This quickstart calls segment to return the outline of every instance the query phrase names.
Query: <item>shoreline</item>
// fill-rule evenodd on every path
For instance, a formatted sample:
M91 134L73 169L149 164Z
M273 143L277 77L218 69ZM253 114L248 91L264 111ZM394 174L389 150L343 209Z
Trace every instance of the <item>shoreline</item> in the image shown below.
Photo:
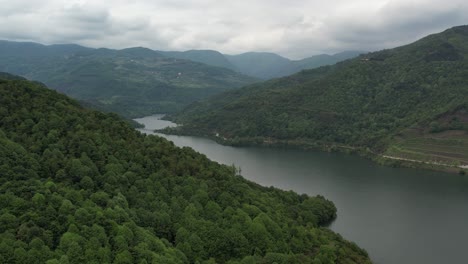
M157 129L153 131L168 135L191 136L197 136L210 139L222 145L238 147L246 147L251 146L281 148L288 148L308 150L317 150L327 152L340 152L350 154L356 154L362 157L367 158L380 165L392 167L401 167L445 172L464 175L468 173L468 165L461 165L457 166L448 164L419 160L409 159L381 154L375 152L367 148L349 146L330 143L323 143L315 141L309 141L302 139L297 139L281 140L270 138L259 137L250 139L242 138L231 139L219 136L219 134L210 135L205 133L187 133L187 131L171 128Z

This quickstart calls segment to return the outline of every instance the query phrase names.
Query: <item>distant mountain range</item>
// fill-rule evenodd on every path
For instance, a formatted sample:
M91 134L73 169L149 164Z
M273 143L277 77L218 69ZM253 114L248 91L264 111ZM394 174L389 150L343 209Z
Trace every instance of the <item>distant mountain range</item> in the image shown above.
M264 80L268 79L281 77L293 74L305 69L311 69L327 65L331 65L344 60L356 57L360 54L365 52L359 51L346 51L332 55L322 54L313 56L299 60L290 60L274 53L258 52L249 52L237 55L225 55L213 50L191 50L183 52L159 52L169 57L191 60L214 66L222 67L237 71L244 74Z
M304 147L335 148L381 154L393 160L416 160L434 164L464 166L468 164L468 26L460 26L429 36L409 45L367 54L329 66L300 72L294 75L257 84L224 93L193 105L170 118L183 125L170 132L174 133L208 135L230 144L300 145Z
M334 64L340 61L356 57L363 52L357 51L346 51L344 52L332 55L322 54L310 57L300 60L291 60L273 53L255 52L250 52L237 55L226 55L226 57L235 67L239 72L265 80L290 75L306 69L311 69Z
M247 53L239 55L224 55L216 51L208 50L192 50L183 52L167 51L157 51L140 47L117 50L101 48L95 49L72 44L56 45L45 45L29 42L0 41L0 71L8 72L42 82L55 89L81 101L86 105L107 111L112 111L130 117L134 117L156 113L169 113L179 110L193 102L227 90L240 87L264 79L282 76L305 69L333 63L357 55L354 51L331 56L321 55L298 61L292 61L275 54L267 53Z
M87 105L103 110L116 112L129 117L135 117L157 113L172 112L178 110L194 101L231 89L240 87L258 80L225 68L217 67L188 60L170 58L156 51L144 48L132 48L120 50L104 49L93 49L75 45L53 45L47 46L35 43L27 43L4 41L0 41L0 71L11 73L42 82L55 89L82 101Z

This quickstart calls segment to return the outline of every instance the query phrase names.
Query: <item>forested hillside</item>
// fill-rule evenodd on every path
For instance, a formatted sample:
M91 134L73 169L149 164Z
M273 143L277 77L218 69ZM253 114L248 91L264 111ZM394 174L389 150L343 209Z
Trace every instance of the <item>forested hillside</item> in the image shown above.
M139 133L117 116L84 109L76 102L40 84L14 78L6 74L0 74L0 263L260 263L370 263L366 253L354 244L343 240L340 236L321 226L337 216L333 203L320 196L314 197L259 186L237 175L235 168L218 164L188 148L178 148L164 138Z
M215 67L187 60L169 58L153 50L142 48L132 48L120 50L86 48L76 45L56 45L46 46L35 43L28 43L0 41L0 70L20 75L29 79L40 81L57 90L99 109L116 112L129 117L136 117L158 113L173 112L195 101L233 88L237 88L253 82L257 80L225 68Z
M257 84L223 94L193 105L169 118L184 125L170 132L175 133L201 134L216 137L228 143L283 144L332 148L343 147L350 149L366 149L371 152L384 153L389 156L458 165L468 164L468 62L468 26L460 26L429 36L409 45L367 54L330 66L301 72L292 76Z

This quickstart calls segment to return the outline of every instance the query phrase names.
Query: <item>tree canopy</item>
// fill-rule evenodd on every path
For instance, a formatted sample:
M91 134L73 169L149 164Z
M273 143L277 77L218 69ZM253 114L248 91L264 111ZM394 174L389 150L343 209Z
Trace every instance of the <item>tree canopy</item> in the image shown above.
M367 253L353 243L347 241L323 226L337 216L334 204L321 196L313 197L261 186L244 179L232 167L218 164L189 148L180 148L160 137L141 134L117 116L84 109L77 102L46 88L43 84L20 80L0 79L0 263L262 263L370 263Z

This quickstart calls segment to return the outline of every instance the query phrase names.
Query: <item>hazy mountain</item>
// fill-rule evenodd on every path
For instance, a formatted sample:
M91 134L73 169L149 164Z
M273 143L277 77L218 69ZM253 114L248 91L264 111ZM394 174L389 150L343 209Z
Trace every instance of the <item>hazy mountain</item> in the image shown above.
M274 78L281 77L293 74L305 69L312 69L322 66L334 64L337 62L358 56L362 52L356 51L347 51L339 53L333 55L323 54L318 55L299 60L290 60L274 53L260 52L249 52L237 55L224 55L216 51L208 50L190 50L185 52L171 51L157 51L165 56L170 57L191 60L209 65L231 69L244 74L264 80Z
M235 66L229 62L227 58L224 55L217 51L209 50L191 50L182 52L176 51L157 51L160 53L168 57L184 59L202 63L213 66L221 67L233 70L237 70Z
M29 42L19 42L0 40L0 51L3 57L8 54L13 55L25 57L39 57L58 56L62 56L72 54L79 51L87 51L92 49L77 45L73 44L69 44L49 45L48 46L37 43Z
M336 217L336 207L322 196L312 197L270 187L264 187L244 179L233 166L220 165L189 148L180 148L160 137L141 134L114 114L106 114L82 108L77 102L40 84L22 80L0 79L0 263L266 263L371 263L366 252L323 226Z
M156 51L140 47L120 50L104 49L92 49L74 45L55 45L47 46L35 43L24 43L5 41L0 41L0 70L20 75L32 80L38 80L55 89L100 109L117 112L132 117L164 112L170 112L180 109L192 102L230 89L237 88L257 80L225 68L211 66L188 60L169 58Z
M323 54L310 57L300 60L290 60L274 53L254 52L250 52L237 55L225 55L228 60L232 63L239 72L265 80L268 79L281 77L293 74L305 69L313 69L322 66L334 64L337 62L358 56L362 52L354 51L348 51L332 55Z
M331 65L344 60L356 57L365 52L355 51L343 51L345 52L338 53L333 55L323 54L313 56L300 60L292 61L292 65L289 71L282 72L283 76L290 75L298 72L302 70L311 69L317 68L322 66Z
M243 54L235 55L225 55L229 62L233 64L239 72L252 76L263 79L269 79L275 77L277 77L277 73L285 70L290 64L290 60L288 59L273 53L259 52L248 52Z
M330 66L304 71L294 75L257 84L234 91L228 92L196 104L173 116L174 120L184 125L179 133L193 133L220 137L231 143L286 144L321 147L340 147L384 153L389 156L451 164L468 164L468 58L468 26L460 26L424 38L412 44L393 49L370 53Z

